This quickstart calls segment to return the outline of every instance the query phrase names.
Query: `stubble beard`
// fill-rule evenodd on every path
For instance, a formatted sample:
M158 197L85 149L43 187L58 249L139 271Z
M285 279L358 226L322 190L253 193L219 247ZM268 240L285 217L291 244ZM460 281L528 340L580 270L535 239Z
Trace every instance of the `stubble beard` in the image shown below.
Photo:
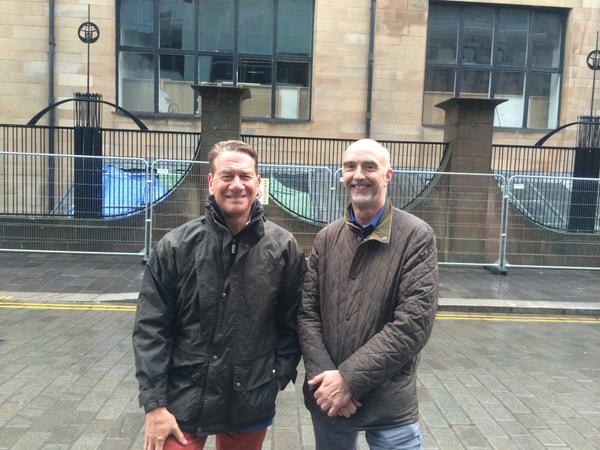
M351 192L350 197L351 203L356 206L362 208L367 207L375 203L375 193L361 193Z

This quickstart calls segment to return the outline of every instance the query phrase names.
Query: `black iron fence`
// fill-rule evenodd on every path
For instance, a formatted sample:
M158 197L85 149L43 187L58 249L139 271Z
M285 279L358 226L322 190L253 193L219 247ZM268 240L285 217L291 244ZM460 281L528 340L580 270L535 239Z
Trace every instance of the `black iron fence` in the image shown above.
M150 161L163 158L179 160L194 160L200 137L200 132L164 131L146 131L130 129L115 129L99 128L101 152L95 152L95 156L101 156L131 158L143 158ZM343 151L354 141L350 139L275 136L242 135L243 139L257 149L261 162L268 164L304 164L333 166L340 167ZM0 128L0 151L11 152L45 153L71 155L80 154L74 144L76 127L57 127L2 124ZM447 144L434 142L402 141L380 141L390 150L392 167L403 169L437 170Z
M504 175L525 174L538 175L542 174L549 175L558 175L569 176L573 175L576 148L564 147L539 147L519 145L493 145L492 162L492 169L494 173Z
M343 153L354 140L349 139L273 136L242 135L242 139L258 150L260 162L268 164L289 164L340 167ZM394 168L403 169L413 169L434 170L438 168L446 148L446 143L410 141L378 141L390 150L391 163Z
M101 147L101 151L95 152L97 156L132 158L141 158L152 160L163 158L193 160L200 137L200 132L160 131L147 131L128 129L111 129L97 128L100 138L98 142ZM56 127L3 124L0 128L0 151L9 152L47 153L61 155L73 155L80 154L74 143L76 142L75 135L78 128L72 127Z

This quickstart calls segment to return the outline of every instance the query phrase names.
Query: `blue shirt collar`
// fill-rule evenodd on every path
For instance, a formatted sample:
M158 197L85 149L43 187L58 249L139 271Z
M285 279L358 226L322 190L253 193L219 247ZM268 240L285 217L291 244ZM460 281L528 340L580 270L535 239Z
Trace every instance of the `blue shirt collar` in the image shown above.
M349 209L349 216L351 221L353 225L355 225L358 229L359 234L364 238L368 236L374 231L378 224L386 207L386 203L384 205L370 224L363 226L358 223L354 214L352 206Z

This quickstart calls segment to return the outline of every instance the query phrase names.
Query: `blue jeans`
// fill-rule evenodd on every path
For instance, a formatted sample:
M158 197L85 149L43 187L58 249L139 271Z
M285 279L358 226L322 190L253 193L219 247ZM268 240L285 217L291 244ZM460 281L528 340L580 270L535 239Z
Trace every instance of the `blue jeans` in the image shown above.
M366 430L365 435L368 445L371 450L420 450L422 446L422 439L419 427L419 423L417 423L388 429ZM336 422L317 413L311 413L315 437L316 450L357 450L358 431L341 426Z

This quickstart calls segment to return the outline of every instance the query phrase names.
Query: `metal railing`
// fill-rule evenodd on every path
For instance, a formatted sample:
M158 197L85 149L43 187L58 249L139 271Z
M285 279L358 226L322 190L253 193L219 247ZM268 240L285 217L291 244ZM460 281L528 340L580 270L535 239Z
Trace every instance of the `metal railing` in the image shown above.
M492 170L494 173L501 174L508 177L515 174L542 175L552 175L569 176L573 175L576 148L564 147L539 147L520 145L492 145Z
M599 208L597 204L590 204L589 197L597 200L600 189L600 178L585 178L525 175L514 175L507 181L505 188L504 222L503 227L505 236L502 260L505 267L543 267L547 268L600 269L600 218L598 214ZM531 196L527 191L534 190L536 185L541 183L576 187L557 197L551 206L537 205L541 211L533 211L523 214L524 208L520 207ZM541 216L549 217L542 223L537 219ZM552 223L552 229L546 223Z
M164 131L145 131L133 129L120 129L98 128L102 138L102 156L144 158L152 161L156 159L194 160L201 136L200 132ZM331 166L337 166L345 149L354 141L350 139L248 135L242 135L242 138L256 149L262 162L274 164L303 164ZM63 154L75 154L74 145L74 127L58 127L0 124L0 151ZM379 141L390 150L392 166L411 169L436 170L446 149L446 143L407 141Z
M193 218L204 214L204 206L208 193L208 163L188 160L157 159L151 162L138 158L99 157L13 152L0 152L0 250L25 251L51 251L148 255L152 246L167 232ZM507 181L502 175L458 173L397 169L387 191L394 205L427 221L437 232L440 264L510 267L600 268L600 224L596 216L590 215L591 205L577 203L578 194L599 194L600 180L538 175L514 175ZM338 171L326 165L260 164L259 171L268 182L269 202L265 207L267 216L293 233L305 249L309 248L316 233L327 223L342 215L348 201ZM528 214L536 197L535 188L541 184L577 187L576 195L557 194L552 205L540 205L534 214ZM46 176L51 159L55 170L54 208L49 207ZM535 219L542 214L565 231L553 230ZM591 231L588 223L595 220Z
M158 197L156 182L147 183L152 180L148 164L144 159L134 158L104 157L12 152L0 152L0 173L2 188L0 199L0 231L1 251L29 251L142 255L147 247L145 241L145 221L149 204ZM47 190L47 171L51 164L55 169L54 191L50 196ZM136 176L130 176L133 170Z
M100 155L110 157L142 158L152 160L160 158L185 159L193 159L200 139L200 132L145 131L130 129L115 129L99 128L103 148ZM1 124L0 129L0 151L6 152L43 153L62 155L75 155L74 142L75 127L58 127L15 125Z
M344 152L354 140L350 139L344 139L301 137L242 135L242 139L257 149L260 162L274 164L292 164L297 165L308 164L318 166L326 166L334 170L339 166ZM409 141L378 141L389 150L392 166L407 169L436 170L439 166L447 146L445 143Z

